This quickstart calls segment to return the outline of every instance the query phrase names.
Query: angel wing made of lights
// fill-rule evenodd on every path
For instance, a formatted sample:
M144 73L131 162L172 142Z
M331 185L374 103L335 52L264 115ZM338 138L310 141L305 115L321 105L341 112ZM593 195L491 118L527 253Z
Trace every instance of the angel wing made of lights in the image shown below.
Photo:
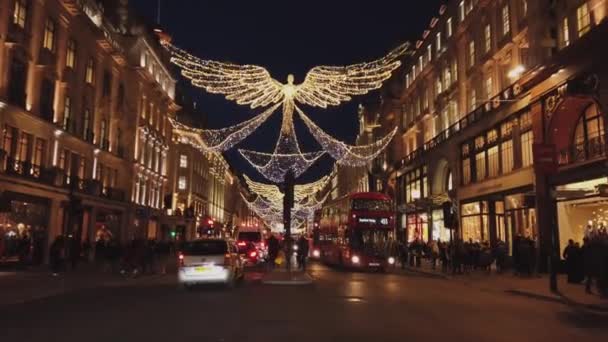
M182 75L190 80L193 85L205 89L208 93L220 94L241 105L248 105L252 108L262 107L281 102L288 102L295 101L312 106L325 108L331 105L336 105L351 100L351 96L365 94L370 91L381 87L383 82L391 77L393 71L401 65L400 58L409 51L409 43L402 44L383 57L374 61L344 66L318 66L311 69L307 74L303 83L295 85L293 75L288 76L287 83L283 84L272 78L270 74L264 67L253 65L243 65L200 59L173 45L167 40L160 41L171 54L171 61L181 68Z

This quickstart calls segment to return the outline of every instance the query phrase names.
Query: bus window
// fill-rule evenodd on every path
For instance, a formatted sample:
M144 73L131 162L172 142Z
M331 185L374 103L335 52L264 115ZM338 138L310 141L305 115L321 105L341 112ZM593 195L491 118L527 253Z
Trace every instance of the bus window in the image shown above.
M354 199L352 202L352 209L355 210L378 211L391 211L391 205L390 201L385 200L365 199Z

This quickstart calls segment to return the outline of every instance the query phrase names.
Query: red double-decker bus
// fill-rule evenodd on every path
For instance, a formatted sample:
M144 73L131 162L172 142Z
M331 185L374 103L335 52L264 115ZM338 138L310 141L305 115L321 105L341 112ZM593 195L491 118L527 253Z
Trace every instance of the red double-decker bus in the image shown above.
M389 264L394 264L396 257L390 250L394 240L395 218L391 199L382 193L354 193L332 201L322 207L318 233L315 237L315 249L319 251L320 257L324 263L351 268L384 270Z

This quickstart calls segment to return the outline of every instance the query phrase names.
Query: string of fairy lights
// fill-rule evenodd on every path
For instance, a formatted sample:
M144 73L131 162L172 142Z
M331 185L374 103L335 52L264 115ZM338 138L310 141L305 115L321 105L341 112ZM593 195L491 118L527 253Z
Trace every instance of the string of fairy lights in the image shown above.
M239 149L240 153L259 173L272 182L281 183L289 170L297 177L303 173L326 152L340 165L361 166L367 164L386 148L396 133L396 128L383 138L372 144L361 146L349 145L332 137L315 124L295 103L303 104L313 107L326 108L350 101L352 96L365 94L381 87L401 64L400 59L410 52L408 43L400 45L385 56L373 61L345 66L317 66L311 69L300 84L294 84L294 75L288 75L286 84L276 81L264 67L253 65L244 65L201 59L173 45L166 36L161 36L161 44L171 53L171 61L181 69L181 74L194 85L210 93L224 95L226 99L251 108L267 108L264 112L251 119L234 126L216 130L194 129L172 120L175 135L182 141L205 151L223 152L235 146L257 129L281 106L283 114L281 129L276 145L271 153ZM252 202L245 199L248 206L267 222L280 222L282 218L282 194L275 185L257 183L246 177L247 184L257 196ZM294 220L305 221L311 218L314 211L321 206L326 197L318 201L316 194L327 182L327 176L316 182L300 186L293 212ZM323 149L315 152L301 152L294 126L293 115L296 110L309 131Z
M257 182L244 175L245 182L250 190L255 196L254 200L249 200L243 197L248 207L270 227L277 227L282 223L283 217L283 194L277 185ZM306 223L312 221L315 211L321 208L329 195L329 192L319 198L317 196L330 182L335 175L335 168L330 175L323 177L317 181L306 184L296 184L294 187L294 206L292 210L292 219Z

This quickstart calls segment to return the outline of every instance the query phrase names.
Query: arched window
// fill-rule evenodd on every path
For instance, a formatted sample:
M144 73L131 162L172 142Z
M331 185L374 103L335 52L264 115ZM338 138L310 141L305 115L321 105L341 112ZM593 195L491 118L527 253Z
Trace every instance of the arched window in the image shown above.
M575 129L574 140L574 157L574 161L590 159L603 155L605 153L604 148L605 140L604 119L596 104L593 104L588 107L580 118Z

